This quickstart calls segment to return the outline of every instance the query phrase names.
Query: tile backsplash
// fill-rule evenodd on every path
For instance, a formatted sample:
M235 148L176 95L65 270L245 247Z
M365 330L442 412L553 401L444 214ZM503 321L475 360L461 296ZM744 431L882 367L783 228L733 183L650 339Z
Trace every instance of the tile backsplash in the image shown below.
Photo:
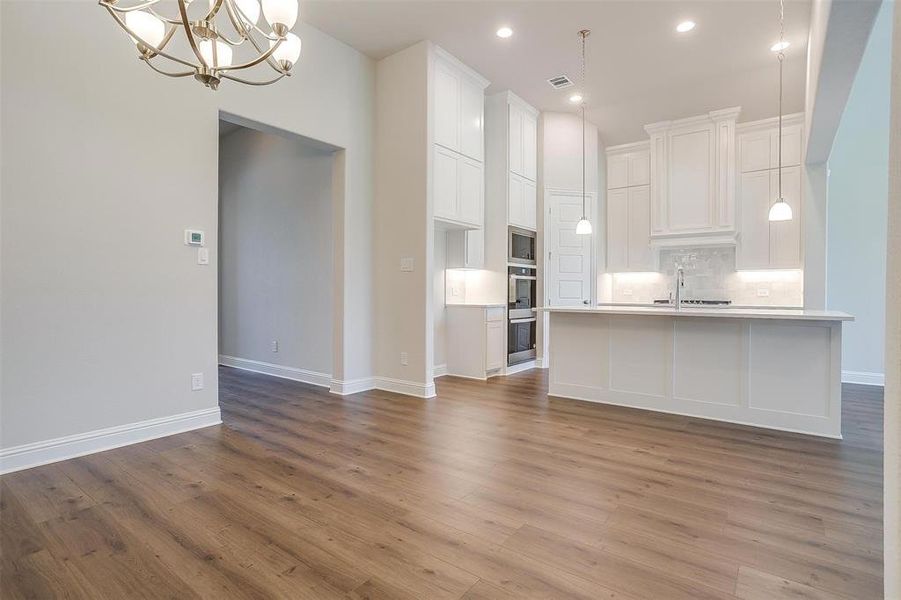
M611 301L625 303L650 303L657 299L666 299L673 291L676 265L682 265L685 283L683 298L690 299L728 300L737 305L786 306L803 306L803 272L797 270L735 271L735 248L683 248L661 250L658 273L613 273L611 284Z

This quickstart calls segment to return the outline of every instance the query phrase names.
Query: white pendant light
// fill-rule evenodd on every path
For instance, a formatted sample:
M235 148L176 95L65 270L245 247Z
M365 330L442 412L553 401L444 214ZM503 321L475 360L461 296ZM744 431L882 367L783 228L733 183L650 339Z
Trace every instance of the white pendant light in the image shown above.
M768 216L768 220L772 222L785 221L791 220L793 216L792 208L785 200L782 193L782 132L783 110L783 76L784 50L787 46L784 41L784 0L780 0L780 43L773 47L778 47L779 73L779 98L778 143L778 195L776 201L770 208Z
M581 151L582 159L582 216L576 226L575 232L579 235L591 235L593 230L591 223L587 217L586 204L585 165L586 160L585 139L585 104L581 97L582 145ZM581 43L581 61L582 89L585 90L585 41L591 31L586 29L579 32Z

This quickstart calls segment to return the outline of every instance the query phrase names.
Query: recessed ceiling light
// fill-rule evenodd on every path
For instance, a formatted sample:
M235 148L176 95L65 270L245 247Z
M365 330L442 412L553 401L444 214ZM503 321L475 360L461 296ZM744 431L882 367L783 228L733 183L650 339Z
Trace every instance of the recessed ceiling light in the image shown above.
M513 30L509 27L504 26L497 30L496 35L501 38L510 38L513 34Z
M688 20L680 23L676 26L676 31L680 33L685 33L690 31L694 29L696 25L696 23L692 21Z
M570 96L569 101L572 103L578 103L582 101L583 100L583 96L579 94L574 94Z
M783 42L778 42L772 45L770 49L773 52L779 52L786 49L790 46L790 42L786 41L781 41Z

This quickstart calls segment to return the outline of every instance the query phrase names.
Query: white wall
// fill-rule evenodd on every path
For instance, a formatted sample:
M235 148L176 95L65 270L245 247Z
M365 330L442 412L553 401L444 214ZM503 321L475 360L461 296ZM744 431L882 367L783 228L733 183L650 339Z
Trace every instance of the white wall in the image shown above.
M294 76L268 88L251 88L227 82L215 93L190 80L164 78L140 64L127 37L99 6L81 3L10 1L0 3L2 74L2 184L0 278L2 288L0 364L4 375L0 392L0 447L10 447L217 406L217 123L219 110L344 148L335 161L339 179L335 211L336 275L336 377L347 378L371 376L371 200L374 69L372 61L315 29L299 24L296 29L305 46ZM189 226L206 230L212 264L198 267L193 250L183 245L183 230ZM206 389L191 393L190 375L205 373ZM41 31L41 44L34 44L34 31Z
M312 147L296 139L241 128L221 137L219 161L219 355L270 363L330 375L332 371L333 284L332 169L333 153ZM271 350L272 340L278 341L278 353Z
M434 333L433 340L434 350L433 359L433 367L446 366L446 318L445 299L446 245L446 232L437 229L434 236L433 245L433 285L432 289Z
M434 333L431 310L430 258L433 251L431 212L428 201L429 163L429 42L422 42L377 62L375 182L375 272L377 280L375 370L379 377L413 384L422 394L429 395L432 384L432 337ZM402 258L413 258L413 272L402 272L399 266ZM399 358L402 352L408 355L408 365L402 365Z
M829 309L846 311L856 316L856 321L844 325L842 366L846 380L862 382L880 382L884 372L886 216L888 188L888 148L892 3L885 3L878 16L848 99L829 158L827 260L827 305Z

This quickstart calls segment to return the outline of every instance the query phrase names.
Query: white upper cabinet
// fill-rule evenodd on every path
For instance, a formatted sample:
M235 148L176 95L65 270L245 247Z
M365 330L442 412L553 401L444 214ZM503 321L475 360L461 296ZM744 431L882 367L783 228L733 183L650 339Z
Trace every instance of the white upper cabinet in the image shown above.
M436 144L433 162L433 183L434 217L468 228L481 228L484 220L484 168L482 163L471 159Z
M432 192L434 217L463 228L482 228L484 221L484 90L489 83L476 73L439 48L435 48L432 103L433 129Z
M484 230L471 230L448 230L446 234L446 269L484 269Z
M797 166L783 168L782 194L793 211L793 220L772 223L768 219L769 209L778 196L778 169L770 169L741 173L739 188L741 236L737 254L737 268L743 270L793 268L801 268L801 237L802 199L801 168Z
M748 172L776 168L778 164L778 123L776 119L768 119L763 121L740 125L738 129L738 153L739 171ZM783 118L783 130L782 167L799 166L802 161L802 148L803 134L802 115L798 114L788 116Z
M509 127L508 131L509 139L508 145L509 151L509 171L535 182L537 178L537 116L533 111L514 103L509 103Z
M629 151L624 151L617 147L608 151L607 162L607 188L612 189L649 184L650 178L649 152L646 144L640 144L644 149ZM636 146L630 143L629 147Z
M508 204L508 224L531 230L536 230L537 220L537 192L535 183L515 173L509 173Z
M607 196L607 272L640 271L649 271L654 269L653 253L650 244L650 186L644 185L609 190Z
M683 243L687 237L700 244L735 240L735 122L739 112L738 108L713 111L701 116L647 125L646 129L650 136L651 236L655 243Z

